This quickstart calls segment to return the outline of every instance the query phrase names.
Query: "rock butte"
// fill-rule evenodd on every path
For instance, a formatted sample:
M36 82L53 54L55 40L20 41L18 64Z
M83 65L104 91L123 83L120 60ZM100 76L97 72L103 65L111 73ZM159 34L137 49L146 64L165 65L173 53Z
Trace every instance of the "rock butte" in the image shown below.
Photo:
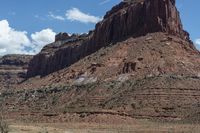
M164 32L181 38L189 41L189 34L185 31L183 29L179 14L175 6L175 1L167 0L134 0L131 2L122 2L116 6L111 9L111 11L107 12L103 20L96 25L95 30L90 32L88 35L76 36L69 37L66 33L61 33L56 36L56 42L48 45L37 55L31 60L29 65L28 72L28 77L38 76L36 75L44 76L69 66L74 63L88 55L95 52L101 48L107 46L112 43L125 39L129 37L137 37L145 35L148 33L160 32ZM64 43L63 45L59 45L60 43Z
M123 122L127 123L134 118L140 118L162 120L179 120L193 122L200 122L200 88L200 54L191 41L187 32L183 30L179 14L175 6L175 0L128 0L120 3L107 12L103 20L96 25L95 29L87 34L78 35L74 34L60 33L56 35L54 43L46 45L39 54L35 55L31 60L28 66L28 71L24 82L12 85L12 88L2 92L0 98L4 98L4 105L7 118L16 119L31 120L49 122L97 122L108 123ZM19 66L26 66L26 63L20 63Z

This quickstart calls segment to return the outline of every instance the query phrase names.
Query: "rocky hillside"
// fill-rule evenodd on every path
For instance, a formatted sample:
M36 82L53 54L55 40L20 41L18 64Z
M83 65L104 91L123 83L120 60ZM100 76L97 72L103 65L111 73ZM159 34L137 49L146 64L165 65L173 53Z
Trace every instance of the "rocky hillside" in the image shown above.
M134 0L122 2L107 12L103 20L96 25L95 29L87 34L70 36L66 33L61 33L56 36L55 42L44 47L40 53L32 58L28 67L28 78L25 82L15 85L13 90L3 91L0 94L0 99L4 99L4 105L8 118L17 119L56 122L54 121L65 122L77 121L86 122L92 122L97 120L104 121L112 116L117 120L122 117L124 121L134 118L143 118L159 120L172 120L196 122L200 122L199 116L200 112L200 54L189 39L189 34L183 30L182 24L177 10L175 6L175 0Z
M128 2L122 2L116 6L111 9L111 11L107 12L103 20L97 24L95 30L90 32L88 35L73 36L71 37L65 34L60 34L56 37L55 42L51 44L46 47L37 55L32 59L29 65L28 73L28 77L38 76L36 75L44 76L56 71L64 68L69 66L82 58L95 52L101 48L107 46L111 43L119 41L125 39L129 37L136 37L144 35L148 33L160 32L164 32L181 38L184 40L189 40L189 34L183 30L182 24L180 19L179 14L175 6L175 2L171 0L135 0Z
M33 86L37 88L41 86L51 85L58 84L85 84L94 82L99 81L113 81L111 80L123 81L131 78L136 80L151 76L166 75L177 75L196 76L200 76L200 56L199 52L193 48L193 44L187 41L175 36L166 34L166 33L159 32L149 34L136 38L131 37L123 41L112 44L108 47L102 48L98 51L82 59L68 67L61 70L48 75L42 78L37 79L33 79L32 85L28 84L24 86L29 87Z
M28 65L29 62L32 57L33 56L23 55L5 55L7 56L0 57L0 83L1 87L5 86L9 86L9 85L18 83L22 81L22 80L26 78L27 69Z

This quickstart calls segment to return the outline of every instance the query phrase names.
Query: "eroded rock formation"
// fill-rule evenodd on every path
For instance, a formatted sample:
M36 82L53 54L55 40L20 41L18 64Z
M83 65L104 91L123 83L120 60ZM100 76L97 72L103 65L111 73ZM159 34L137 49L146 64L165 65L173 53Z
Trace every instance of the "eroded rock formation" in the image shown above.
M111 11L107 12L103 20L97 24L94 33L94 37L92 38L93 42L97 47L101 47L101 45L106 45L111 42L114 41L119 41L119 40L129 36L137 37L149 33L163 31L161 32L166 32L173 35L181 37L183 39L189 39L189 37L188 33L184 31L182 25L179 14L175 6L175 1L167 0L133 0L129 2L123 2L113 8Z
M62 41L67 40L70 36L66 33L62 33L62 32L58 34L55 36L55 42L58 41Z
M129 37L137 37L142 36L149 33L160 32L164 32L181 38L182 39L189 41L189 34L183 30L183 29L179 14L175 6L175 0L134 0L130 1L125 1L112 8L112 10L106 13L103 20L96 25L95 30L91 32L87 35L83 35L74 37L69 37L67 33L61 33L56 36L56 42L49 45L44 48L41 53L35 56L31 61L29 65L28 73L28 77L31 77L39 75L44 76L56 71L64 68L69 66L82 58L95 52L101 48L107 46L112 43L125 39Z
M25 55L7 55L0 58L0 84L2 88L5 85L9 86L8 85L17 83L21 81L26 78L26 74L28 65L29 62L32 57L33 56Z
M193 44L189 40L189 34L183 30L178 11L175 6L175 0L126 0L115 7L105 15L104 19L96 25L96 29L88 34L70 36L65 33L57 34L55 42L44 47L40 53L33 58L29 64L28 76L31 77L39 75L46 77L36 78L31 78L9 90L0 92L0 99L4 99L3 103L4 109L9 119L29 118L27 120L32 120L48 122L70 122L82 120L94 120L91 116L95 118L100 115L103 121L108 121L104 118L110 119L109 115L115 116L117 122L120 115L129 118L140 118L160 120L171 120L199 122L200 106L200 93L199 89L200 83L200 52L195 49ZM8 64L19 64L20 67L24 63L13 63L13 61L4 61ZM77 116L75 121L73 115ZM123 118L123 123L127 120Z

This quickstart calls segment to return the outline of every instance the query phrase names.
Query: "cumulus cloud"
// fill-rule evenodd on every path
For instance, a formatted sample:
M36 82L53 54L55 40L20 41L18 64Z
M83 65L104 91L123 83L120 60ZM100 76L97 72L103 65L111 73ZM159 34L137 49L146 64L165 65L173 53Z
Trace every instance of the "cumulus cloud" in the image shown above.
M195 42L196 44L200 46L200 39L196 39Z
M46 29L39 32L37 32L31 35L31 38L29 38L26 31L18 31L11 27L10 26L8 21L7 20L4 20L0 21L0 55L11 54L35 54L39 52L43 46L54 41L55 33L50 29Z
M36 53L40 51L44 45L48 44L54 41L55 39L55 37L56 33L52 31L54 30L48 28L49 29L45 29L39 32L38 32L31 34L32 44L34 46L32 46Z
M0 55L5 54L12 53L10 52L18 54L22 52L25 48L26 46L30 44L30 41L27 36L27 32L23 31L17 31L9 26L9 24L7 20L4 20L0 21Z
M85 13L81 12L80 10L76 8L72 8L72 9L67 10L66 14L65 14L68 20L73 21L78 21L84 23L96 23L102 20L102 18L98 17Z
M52 19L64 21L65 19L63 16L55 15L51 12L50 11L48 17L52 18Z

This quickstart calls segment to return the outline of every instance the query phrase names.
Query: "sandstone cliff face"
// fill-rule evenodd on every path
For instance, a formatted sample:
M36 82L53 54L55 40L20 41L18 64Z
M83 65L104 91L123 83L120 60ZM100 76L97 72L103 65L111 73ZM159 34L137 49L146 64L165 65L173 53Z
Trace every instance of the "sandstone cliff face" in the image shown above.
M0 83L1 87L5 85L8 85L17 83L23 80L26 76L27 69L28 65L29 62L32 57L33 56L25 55L7 55L0 58Z
M92 39L92 43L97 45L95 46L97 47L101 47L102 45L106 45L111 42L114 41L118 41L121 39L131 36L136 37L147 34L147 33L158 32L160 31L175 35L180 37L183 39L189 39L189 36L187 32L183 31L183 29L179 14L175 6L175 1L167 0L137 0L139 1L127 2L123 2L116 6L110 11L106 14L103 21L99 22L96 26L94 33L94 37Z
M58 40L55 42L44 47L41 52L37 55L30 61L28 71L27 73L28 77L31 77L39 75L42 76L48 75L48 74L56 71L66 67L80 59L84 54L86 49L84 43L87 38L87 36L83 35L74 35L65 40Z
M112 11L107 12L103 20L97 24L95 30L89 33L89 35L85 35L73 37L68 37L68 35L63 33L56 36L56 42L45 47L42 52L35 56L31 61L29 65L28 72L28 77L38 76L36 75L44 76L61 69L67 67L76 62L82 58L95 52L101 48L115 42L125 39L129 37L138 37L144 35L148 33L159 32L163 32L171 34L181 38L182 39L189 41L189 34L183 30L179 14L175 6L175 0L134 0L136 1L122 2L111 10Z

